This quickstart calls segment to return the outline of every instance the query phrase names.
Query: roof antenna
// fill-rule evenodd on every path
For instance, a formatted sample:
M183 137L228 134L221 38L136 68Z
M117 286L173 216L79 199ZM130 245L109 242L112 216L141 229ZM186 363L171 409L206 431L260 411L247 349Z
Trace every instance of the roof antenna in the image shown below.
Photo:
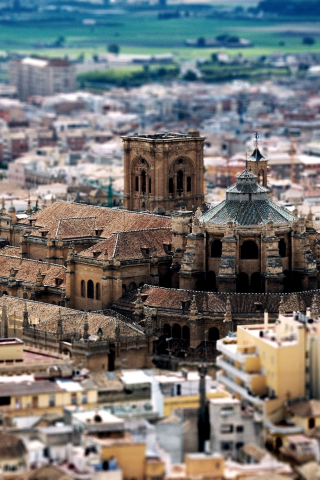
M255 132L254 138L255 136L255 148L258 149L259 144L259 140L260 136L258 132Z

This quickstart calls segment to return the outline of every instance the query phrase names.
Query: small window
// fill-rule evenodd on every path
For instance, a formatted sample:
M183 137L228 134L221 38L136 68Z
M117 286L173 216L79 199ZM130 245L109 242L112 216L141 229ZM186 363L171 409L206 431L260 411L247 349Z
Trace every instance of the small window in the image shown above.
M81 397L82 404L87 404L87 393L82 393L82 399Z
M37 396L33 396L32 399L32 408L38 408L38 398Z
M135 189L137 193L139 190L139 179L137 175L135 178Z
M221 425L220 428L220 433L225 434L233 433L234 429L233 425L231 424L224 424L226 425Z
M180 396L181 394L181 385L179 384L177 384L177 396Z
M152 190L152 182L150 177L149 179L149 194L151 194Z
M71 403L72 405L76 405L77 403L77 395L76 393L72 393L71 396Z
M243 433L244 431L244 427L242 425L238 425L236 428L236 432L239 433Z
M96 285L96 299L99 300L100 300L100 285L98 282Z
M230 416L234 414L234 408L232 407L226 407L228 406L221 408L220 414L222 415L220 416Z
M94 285L92 280L89 280L87 284L87 297L93 299L94 297Z
M54 395L50 395L49 398L49 406L51 407L55 406L55 397Z
M81 297L85 297L85 282L83 279L81 282Z

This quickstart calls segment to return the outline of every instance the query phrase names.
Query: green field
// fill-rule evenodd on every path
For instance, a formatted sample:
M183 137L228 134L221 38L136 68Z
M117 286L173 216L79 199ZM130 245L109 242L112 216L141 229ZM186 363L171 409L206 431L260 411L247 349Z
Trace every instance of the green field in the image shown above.
M72 59L84 53L86 57L105 50L109 43L119 43L122 53L156 53L173 52L178 57L184 59L191 59L199 56L208 57L216 50L208 48L188 48L184 46L184 41L189 38L196 38L200 37L213 38L220 34L226 33L239 36L250 40L255 44L253 48L228 50L232 55L241 52L244 56L266 55L275 51L292 52L301 52L320 51L320 20L312 22L302 21L296 23L292 21L235 20L217 18L187 17L179 19L161 20L157 19L157 11L137 13L132 12L126 15L110 15L109 25L84 26L79 20L56 23L52 22L42 23L38 25L23 24L1 25L0 30L0 50L59 56L67 55ZM66 40L63 48L47 48L35 44L52 43L60 36ZM302 44L302 39L306 36L314 36L316 44L310 47Z

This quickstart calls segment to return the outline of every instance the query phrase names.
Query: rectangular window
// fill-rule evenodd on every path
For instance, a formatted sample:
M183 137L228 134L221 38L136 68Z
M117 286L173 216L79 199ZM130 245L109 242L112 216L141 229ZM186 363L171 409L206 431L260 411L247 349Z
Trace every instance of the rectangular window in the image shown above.
M87 393L83 393L82 396L82 404L87 404Z
M33 396L32 399L32 408L38 408L38 398L37 396Z
M54 395L50 395L49 398L49 406L51 407L55 406L55 397Z
M236 428L236 432L239 433L245 432L244 431L244 427L242 425L238 425Z
M230 416L234 414L234 408L232 407L226 407L228 406L221 408L220 413L221 416Z
M224 424L226 425L221 425L220 428L220 433L233 433L234 429L233 425L229 424Z
M71 396L71 403L72 405L76 405L77 403L77 397L76 393L72 393Z
M229 451L233 450L233 442L221 442L220 448L221 446L221 451Z

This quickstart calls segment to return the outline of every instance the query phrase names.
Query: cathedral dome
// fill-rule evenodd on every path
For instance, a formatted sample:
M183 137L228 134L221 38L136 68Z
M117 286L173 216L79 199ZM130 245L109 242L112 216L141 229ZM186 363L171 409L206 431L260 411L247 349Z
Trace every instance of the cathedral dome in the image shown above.
M237 182L227 189L226 200L211 209L199 218L200 222L204 222L210 224L225 225L231 220L237 225L257 225L266 224L271 220L276 224L292 222L296 220L295 216L290 213L287 209L283 208L271 201L268 197L268 189L257 182L257 175L246 168L244 171L237 175Z

